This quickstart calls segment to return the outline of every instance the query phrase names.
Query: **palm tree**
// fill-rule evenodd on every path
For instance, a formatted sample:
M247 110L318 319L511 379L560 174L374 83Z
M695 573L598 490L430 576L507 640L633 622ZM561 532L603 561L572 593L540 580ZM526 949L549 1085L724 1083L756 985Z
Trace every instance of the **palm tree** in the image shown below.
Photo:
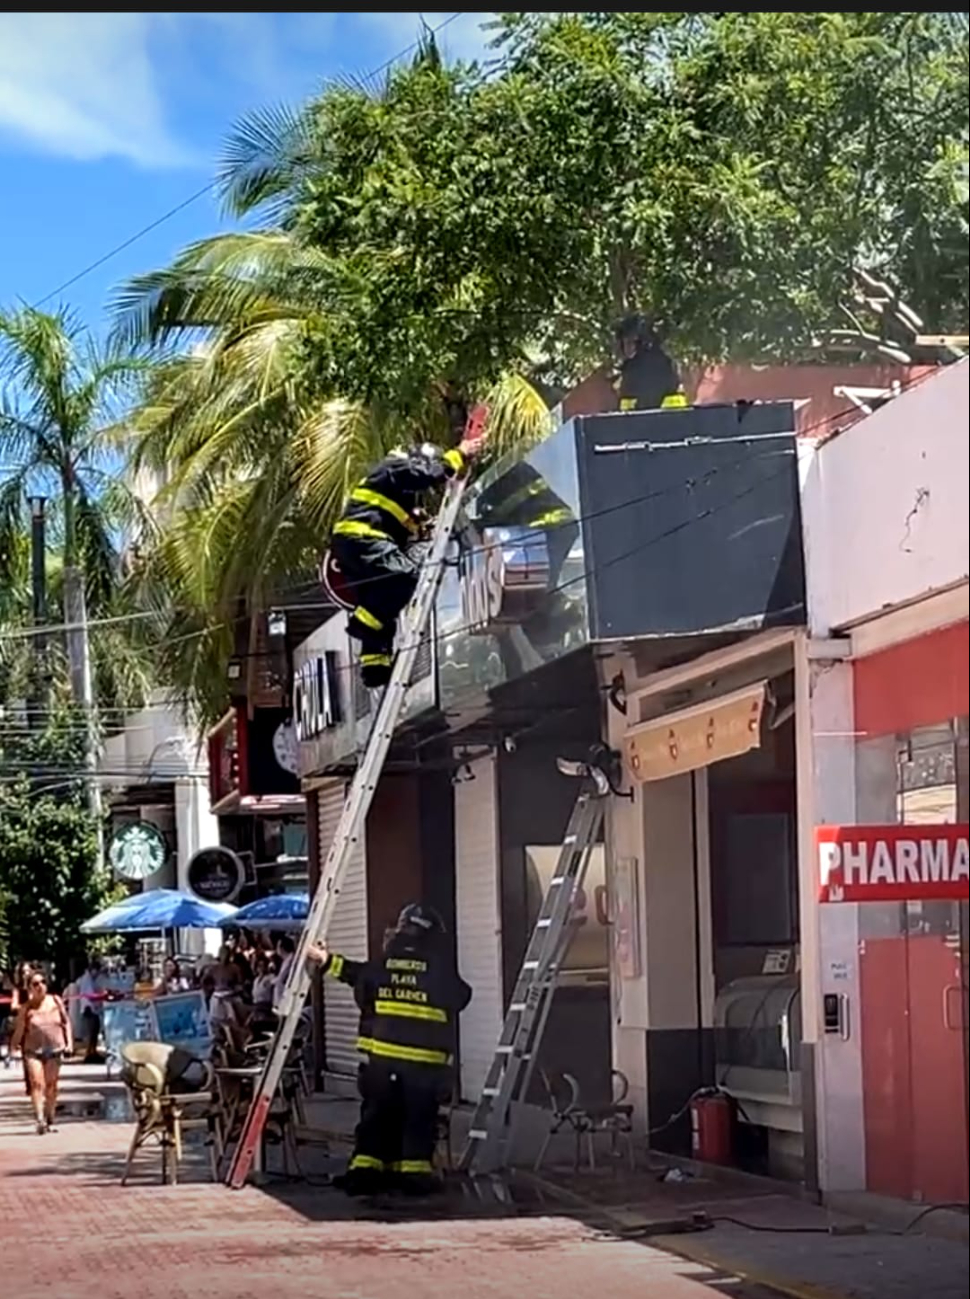
M222 710L225 690L225 662L239 618L257 616L280 591L312 572L349 487L371 463L394 444L428 438L447 443L459 437L463 413L472 401L483 400L490 406L492 444L499 449L540 439L550 427L549 409L529 379L529 357L503 370L483 364L473 377L404 367L370 388L354 382L339 356L361 334L360 319L366 308L349 258L299 228L298 210L305 187L320 179L327 164L312 104L301 113L259 112L242 121L229 143L220 180L228 208L236 217L264 216L265 228L220 235L189 246L168 268L130 281L115 298L120 343L148 347L163 359L132 422L134 467L165 477L157 506L167 511L165 534L143 557L142 574L148 590L168 589L170 613L165 670L205 717ZM414 68L438 58L430 40L419 53ZM366 92L378 103L393 83Z
M0 663L6 667L9 684L24 682L27 658L34 658L27 576L30 496L46 496L51 502L51 533L57 549L46 558L54 607L59 607L64 625L70 695L88 722L88 766L96 757L96 683L104 697L119 703L136 703L146 684L145 657L137 652L138 633L131 628L119 558L120 540L136 515L136 502L119 477L122 416L130 397L132 381L145 371L145 362L98 344L65 308L51 314L26 307L0 314L0 457L6 474L0 488ZM54 644L46 665L57 681L60 659ZM100 624L91 649L88 633L88 613Z

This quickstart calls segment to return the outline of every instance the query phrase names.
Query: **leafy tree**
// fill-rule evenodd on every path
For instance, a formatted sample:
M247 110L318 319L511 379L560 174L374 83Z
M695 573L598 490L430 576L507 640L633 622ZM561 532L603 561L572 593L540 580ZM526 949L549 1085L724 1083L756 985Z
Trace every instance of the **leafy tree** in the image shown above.
M86 951L79 925L120 894L107 871L97 867L97 824L86 804L83 787L77 777L83 763L83 719L64 713L48 729L36 736L13 733L8 727L0 731L0 967L21 959L52 960L59 975L64 977Z
M504 14L497 25L495 59L447 68L429 38L410 65L392 70L380 84L335 84L300 111L265 110L246 117L228 143L221 178L228 209L256 227L193 244L168 268L131 282L117 298L122 336L176 355L138 418L141 461L170 469L171 533L152 559L197 636L176 670L188 690L220 694L218 659L244 598L250 610L323 545L348 481L388 444L414 434L451 437L457 411L483 397L493 405L492 435L499 449L540 436L548 426L545 401L608 359L615 319L634 308L652 315L684 359L805 357L825 332L847 321L880 334L885 324L861 317L852 295L856 267L891 279L932 330L967 328L967 28L959 14Z
M114 349L99 348L66 309L50 314L30 308L0 313L0 458L7 469L0 492L0 701L26 691L38 642L29 632L31 613L29 541L31 495L49 497L49 623L73 622L70 586L83 591L85 608L92 622L91 649L95 678L95 697L114 704L138 703L148 682L147 657L138 651L137 623L124 622L132 610L121 569L119 547L127 529L139 519L138 503L121 478L122 417L132 394L132 382L146 371L145 363ZM82 651L76 632L48 638L46 668L62 686L70 679L77 701L80 687L78 659Z

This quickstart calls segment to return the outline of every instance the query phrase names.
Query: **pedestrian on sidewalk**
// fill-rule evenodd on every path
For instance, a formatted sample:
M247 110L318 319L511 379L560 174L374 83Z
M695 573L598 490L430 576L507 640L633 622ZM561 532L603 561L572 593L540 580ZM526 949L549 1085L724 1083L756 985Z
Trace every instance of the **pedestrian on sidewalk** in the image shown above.
M33 963L21 960L15 968L11 998L11 1015L14 1025L19 1009L29 1001L29 990L30 980L34 972ZM23 1067L24 1089L27 1096L31 1094L30 1084L28 1076L26 1058L22 1063ZM12 1038L9 1052L13 1053Z
M11 1049L23 1053L38 1135L54 1131L59 1077L63 1058L73 1053L73 1043L70 1019L62 999L48 992L46 978L42 972L34 971L30 978L27 1001L20 1007L11 1042Z
M78 981L78 992L81 999L81 1017L85 1039L85 1051L84 1062L88 1064L103 1063L103 1058L98 1052L101 1030L102 1005L108 986L99 957L93 956L88 959L87 968Z

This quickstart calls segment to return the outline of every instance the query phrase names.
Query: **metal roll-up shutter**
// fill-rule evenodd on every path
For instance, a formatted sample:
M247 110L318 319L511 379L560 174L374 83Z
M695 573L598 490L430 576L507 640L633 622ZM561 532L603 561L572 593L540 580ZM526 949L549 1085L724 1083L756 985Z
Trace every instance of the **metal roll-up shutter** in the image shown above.
M464 1100L477 1101L494 1054L503 1020L503 978L496 762L490 755L471 764L476 779L455 785L456 905L458 970L473 989L473 999L460 1018L460 1087Z
M348 864L327 936L329 950L357 960L368 959L366 856L363 842ZM324 983L325 1047L328 1070L338 1074L354 1074L360 1061L355 1045L358 1033L359 1013L350 988L332 978L325 978ZM347 787L343 780L335 780L321 787L318 794L320 860L324 862L330 849L346 797Z

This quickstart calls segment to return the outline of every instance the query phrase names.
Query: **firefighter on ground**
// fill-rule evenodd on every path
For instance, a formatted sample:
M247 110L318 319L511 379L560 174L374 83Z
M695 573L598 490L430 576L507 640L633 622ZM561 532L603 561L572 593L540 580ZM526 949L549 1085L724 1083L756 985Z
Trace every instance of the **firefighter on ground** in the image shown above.
M632 314L620 321L615 330L616 347L620 360L616 388L620 411L681 408L688 405L677 368L662 346L656 331L642 314Z
M458 1016L471 1000L472 991L458 974L443 923L435 910L415 903L404 907L381 961L355 962L315 944L308 947L308 959L323 966L324 972L351 986L361 1014L358 1048L366 1057L358 1078L361 1106L353 1154L346 1173L334 1183L350 1195L368 1195L390 1189L423 1196L439 1188L433 1165L439 1105L450 1096L453 1086L452 1068Z
M420 537L422 514L418 505L422 496L455 475L465 473L481 444L466 437L457 448L445 451L430 443L415 448L392 451L367 474L350 493L340 519L334 527L330 550L348 592L356 603L349 614L348 634L360 642L360 660L364 686L379 689L390 680L397 618L413 596L421 565L407 552L411 543Z

